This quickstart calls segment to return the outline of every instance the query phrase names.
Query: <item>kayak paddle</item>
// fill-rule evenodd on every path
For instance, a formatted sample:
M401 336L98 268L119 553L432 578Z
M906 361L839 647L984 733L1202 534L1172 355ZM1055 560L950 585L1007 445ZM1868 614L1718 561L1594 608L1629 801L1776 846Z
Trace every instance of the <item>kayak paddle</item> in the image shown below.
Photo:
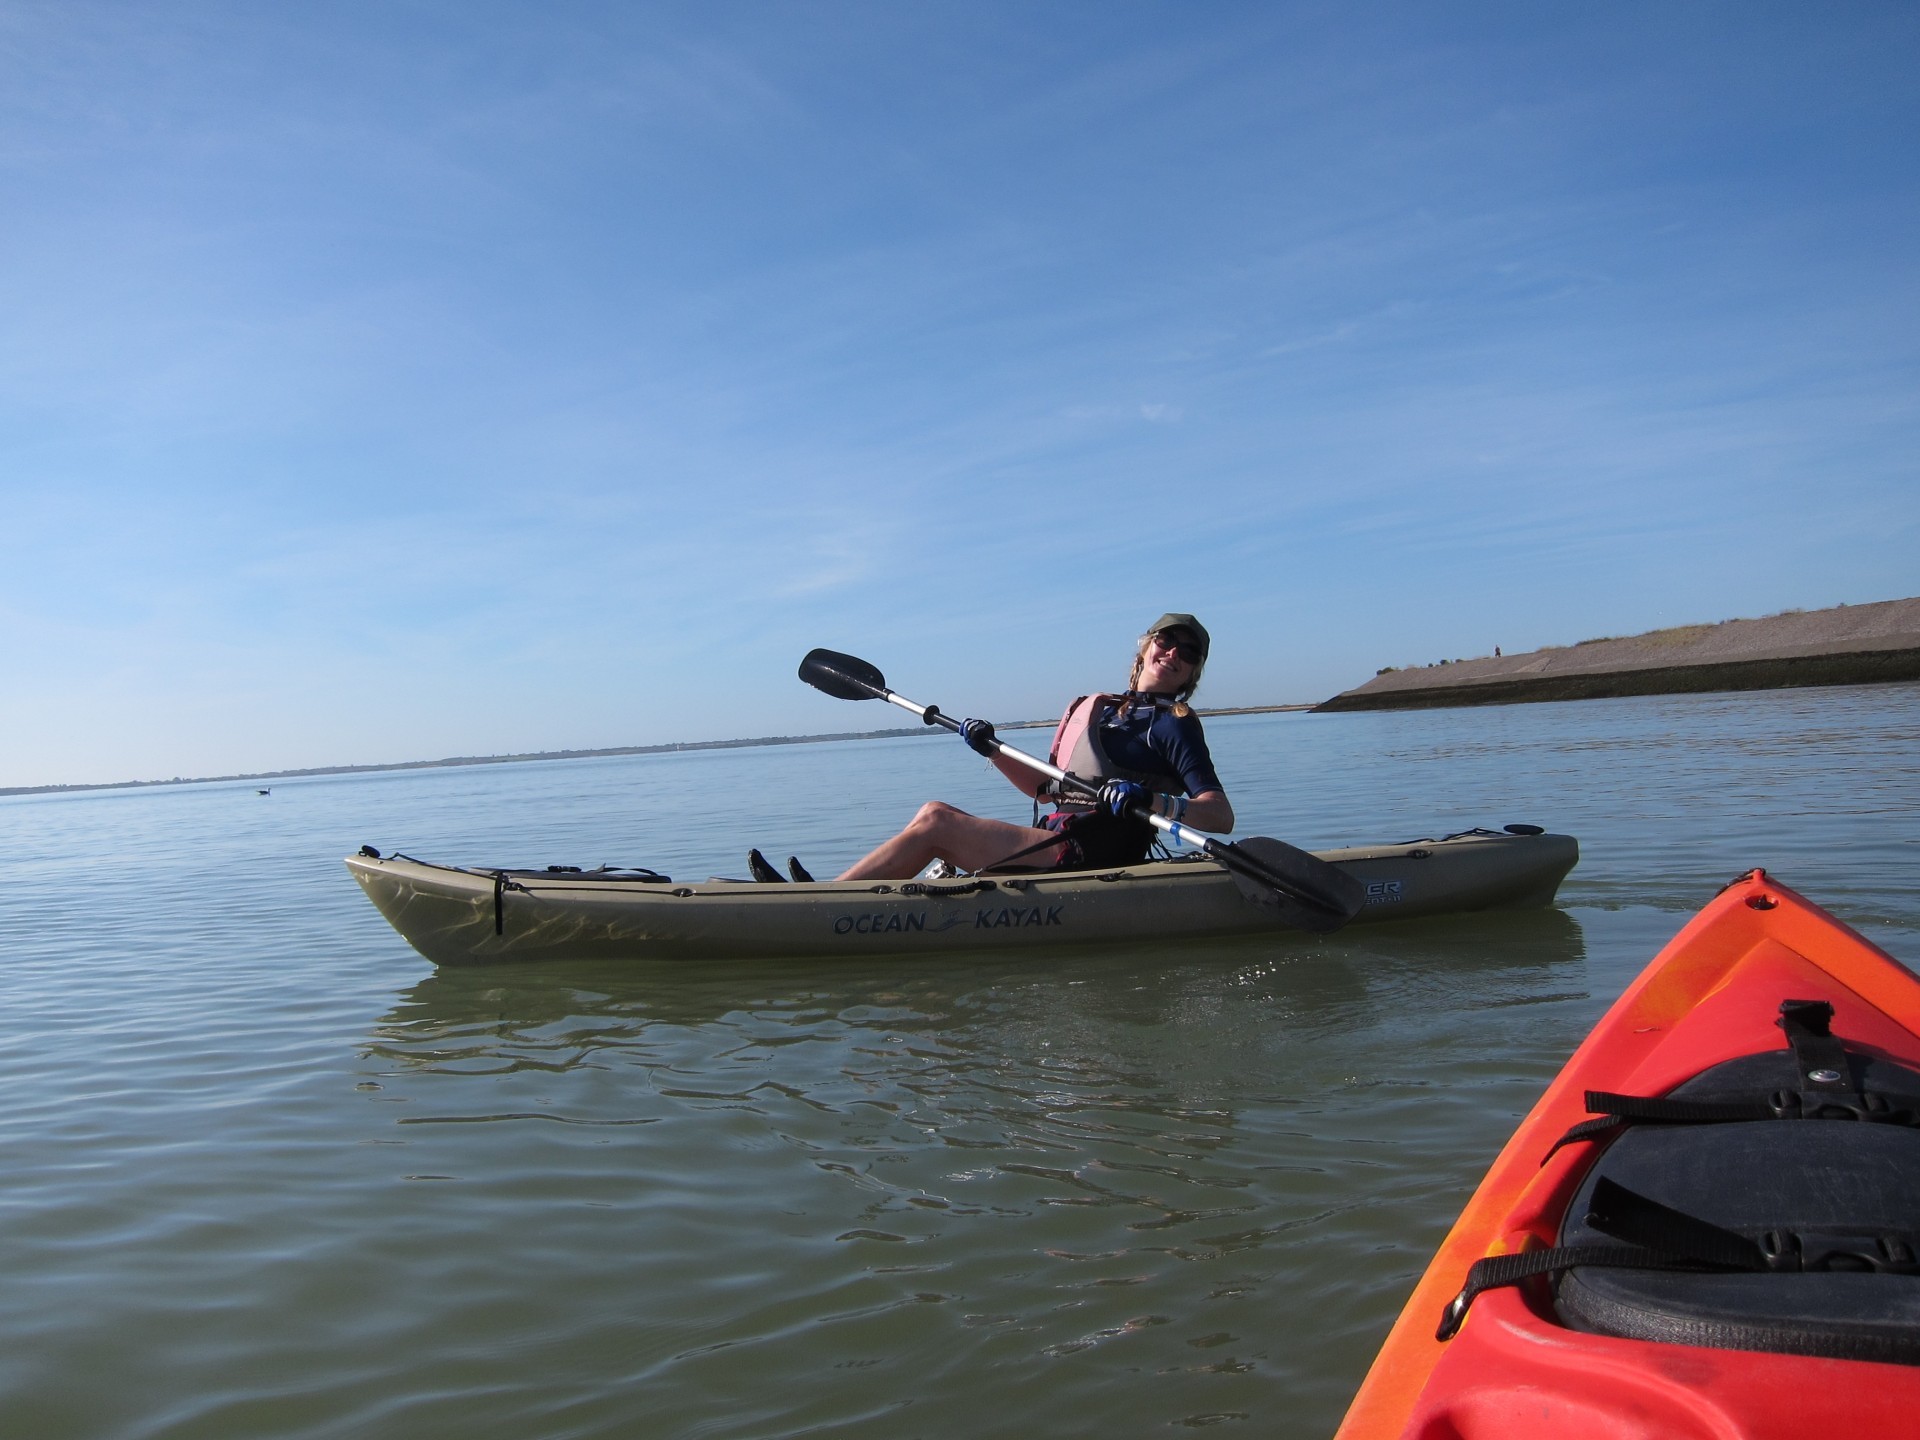
M1219 842L1180 823L1152 812L1144 802L1130 812L1174 838L1198 849L1230 871L1244 896L1283 923L1322 933L1339 929L1365 907L1366 887L1346 871L1290 844L1264 836L1233 843ZM879 669L857 657L819 648L810 651L799 665L799 678L830 696L850 700L882 699L919 716L923 722L960 733L961 723L931 705L921 705L889 689ZM1088 798L1097 798L1101 787L994 738L989 742L996 753L1025 766Z

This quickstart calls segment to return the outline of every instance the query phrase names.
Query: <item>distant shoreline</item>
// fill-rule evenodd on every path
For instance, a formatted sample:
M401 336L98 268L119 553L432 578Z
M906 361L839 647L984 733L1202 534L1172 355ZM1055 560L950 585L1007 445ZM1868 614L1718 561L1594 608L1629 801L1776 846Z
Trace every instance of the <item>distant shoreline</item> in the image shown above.
M1528 652L1381 670L1372 680L1317 704L1285 704L1197 710L1204 717L1278 713L1437 708L1597 698L1896 682L1920 679L1920 597L1667 629L1624 638L1607 637ZM317 767L202 777L0 787L0 797L93 792L204 784L255 784L315 777L891 738L940 733L923 725L870 731L705 741ZM1054 720L1000 722L1001 730L1047 728Z
M670 743L666 744L444 758L431 760L327 766L214 776L11 787L0 787L0 797L108 791L192 785L259 783L292 779L490 765L821 743L939 734L945 732L922 725L871 731ZM1202 717L1306 711L1315 708L1308 703L1197 710ZM1049 728L1056 723L1051 719L998 723L998 730Z
M1381 670L1373 679L1313 707L1320 712L1453 707L1652 695L1887 683L1920 679L1920 597L1671 628L1623 638L1607 637L1522 653Z

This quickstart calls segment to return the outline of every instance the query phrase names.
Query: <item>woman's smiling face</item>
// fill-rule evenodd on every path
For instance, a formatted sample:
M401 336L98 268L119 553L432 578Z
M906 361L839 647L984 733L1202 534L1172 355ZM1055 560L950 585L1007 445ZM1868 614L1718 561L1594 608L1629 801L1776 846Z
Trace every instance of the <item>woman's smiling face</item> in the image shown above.
M1179 691L1192 677L1200 653L1195 637L1183 630L1175 629L1153 634L1142 658L1138 687L1143 693L1170 694Z

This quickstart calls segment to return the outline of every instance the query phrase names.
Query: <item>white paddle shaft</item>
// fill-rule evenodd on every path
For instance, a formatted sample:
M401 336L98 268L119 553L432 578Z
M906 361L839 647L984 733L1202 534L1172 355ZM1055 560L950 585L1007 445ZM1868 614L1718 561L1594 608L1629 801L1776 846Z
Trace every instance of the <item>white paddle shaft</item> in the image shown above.
M1099 788L1071 773L1001 741L996 736L991 742L996 752L1056 781L1077 789L1089 796L1098 796ZM1143 807L1140 816L1174 840L1194 848L1207 849L1210 841L1203 834ZM920 717L924 723L944 723L957 732L960 725L935 707L923 706L888 689L883 689L882 698Z

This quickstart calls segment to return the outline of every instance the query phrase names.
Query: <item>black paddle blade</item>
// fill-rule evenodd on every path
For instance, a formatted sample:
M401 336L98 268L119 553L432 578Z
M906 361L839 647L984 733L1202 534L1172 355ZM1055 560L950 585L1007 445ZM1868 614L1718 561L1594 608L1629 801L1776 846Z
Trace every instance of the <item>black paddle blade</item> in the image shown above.
M850 700L884 698L887 689L884 677L877 668L857 657L817 647L808 653L799 666L798 676L808 684L835 698Z
M1222 846L1223 858L1243 895L1282 923L1317 933L1328 933L1340 929L1366 906L1366 886L1346 871L1299 848L1269 837L1252 837L1246 840Z

